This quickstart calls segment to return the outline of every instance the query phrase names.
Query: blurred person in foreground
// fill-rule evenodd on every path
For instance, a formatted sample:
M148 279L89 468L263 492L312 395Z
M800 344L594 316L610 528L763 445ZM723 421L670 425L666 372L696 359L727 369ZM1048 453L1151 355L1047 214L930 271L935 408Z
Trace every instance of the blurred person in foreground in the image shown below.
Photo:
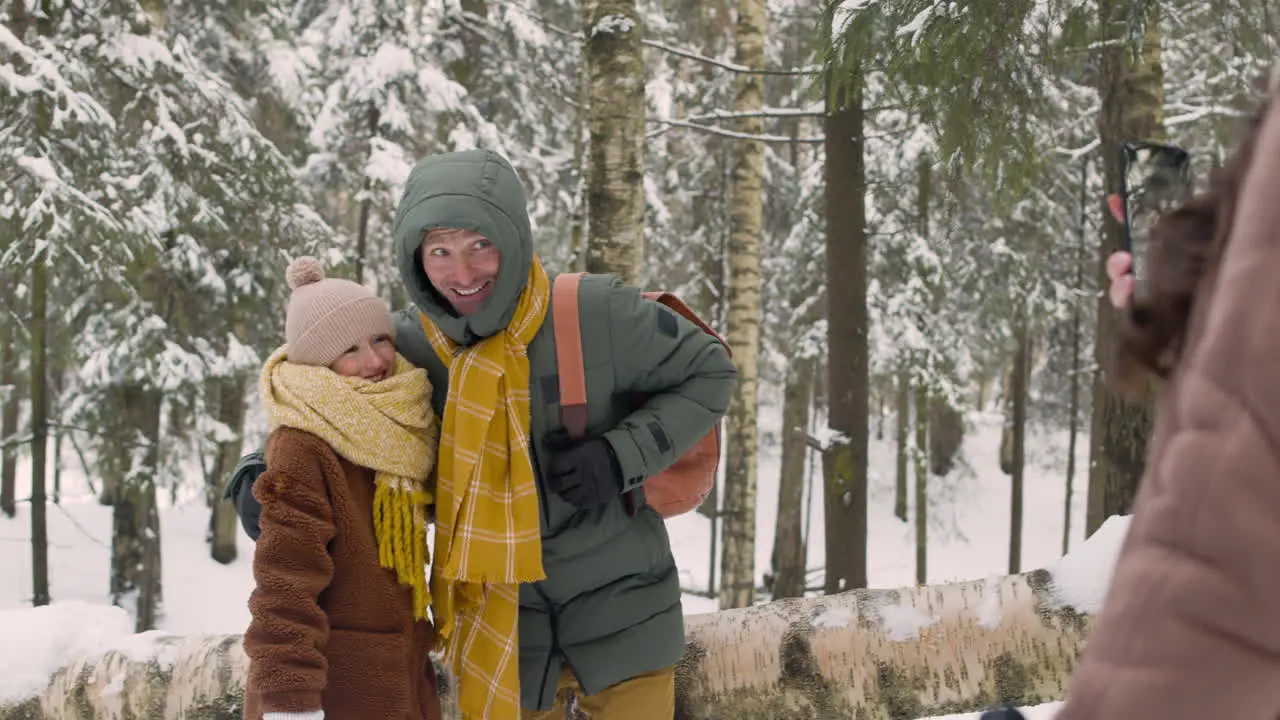
M1268 98L1250 119L1234 156L1211 174L1207 188L1162 218L1152 233L1144 298L1134 301L1131 257L1120 252L1107 259L1110 301L1123 313L1116 378L1125 388L1137 389L1152 375L1163 379L1146 469L1108 595L1069 685L1067 699L1057 720L1199 720L1210 717L1237 720L1275 720L1280 714L1280 196L1280 116Z

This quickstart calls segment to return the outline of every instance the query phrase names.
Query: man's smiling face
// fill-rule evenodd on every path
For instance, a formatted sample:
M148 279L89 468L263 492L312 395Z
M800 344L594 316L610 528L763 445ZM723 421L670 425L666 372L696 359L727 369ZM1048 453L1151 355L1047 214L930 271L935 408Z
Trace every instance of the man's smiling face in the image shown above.
M470 315L480 310L493 292L501 262L501 253L492 241L475 231L456 229L438 229L428 232L422 243L420 253L423 270L434 287L461 317Z

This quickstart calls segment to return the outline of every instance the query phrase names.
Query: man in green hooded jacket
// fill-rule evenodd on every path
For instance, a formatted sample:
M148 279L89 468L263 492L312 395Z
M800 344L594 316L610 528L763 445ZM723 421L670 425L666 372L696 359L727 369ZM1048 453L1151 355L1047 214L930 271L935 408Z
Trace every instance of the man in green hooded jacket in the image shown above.
M645 480L673 464L724 416L738 375L723 345L689 321L607 275L587 275L580 285L581 331L588 402L588 438L576 444L567 440L561 424L553 315L549 310L527 343L530 458L537 492L543 580L519 584L518 615L519 696L523 720L561 720L566 713L565 688L572 691L593 720L660 720L674 713L674 668L685 648L678 575L663 519L643 502ZM531 278L539 272L523 187L509 163L493 151L453 152L424 159L411 171L394 223L395 252L403 281L414 306L396 313L398 351L429 374L435 411L445 419L459 392L450 386L450 364L430 342L424 324L459 352L509 330ZM636 392L649 397L637 410L632 398Z

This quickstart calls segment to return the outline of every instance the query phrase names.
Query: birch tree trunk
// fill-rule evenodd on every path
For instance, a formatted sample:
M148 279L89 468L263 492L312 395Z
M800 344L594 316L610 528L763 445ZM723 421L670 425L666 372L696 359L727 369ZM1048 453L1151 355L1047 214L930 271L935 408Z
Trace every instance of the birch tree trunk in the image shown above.
M1164 102L1158 3L1141 0L1103 0L1098 4L1103 33L1099 79L1100 83L1101 109L1098 122L1106 192L1116 192L1120 186L1119 143L1126 139L1160 140L1164 137L1163 108ZM1090 442L1089 492L1086 531L1090 535L1110 516L1128 512L1145 469L1146 446L1150 430L1154 392L1136 402L1120 394L1109 383L1108 374L1115 351L1118 315L1101 292L1098 303L1095 357L1098 369L1094 379ZM1105 260L1112 252L1122 249L1124 228L1108 213L1103 213L1103 233L1096 271L1100 287L1106 287ZM1141 18L1141 46L1129 33L1135 33L1133 17Z
M1003 703L1034 704L1060 699L1076 656L1082 648L1092 619L1057 600L1051 572L1039 570L994 580L888 590L861 590L687 617L687 650L676 671L676 720L896 720L981 710ZM0 720L123 720L127 718L239 720L247 662L239 635L133 637L129 649L81 659L55 672L39 697L0 703ZM442 676L440 685L444 720L457 720L451 681Z
M646 106L641 24L636 0L589 0L583 4L585 48L584 52L589 98L588 220L590 233L587 244L586 268L588 272L613 274L628 284L639 285L644 256L643 227L644 134Z
M743 140L733 144L733 179L731 188L727 336L738 370L738 381L729 411L724 482L722 573L719 600L721 609L751 606L754 596L758 432L757 427L757 361L760 341L761 237L763 230L763 143ZM767 10L764 0L739 0L735 33L735 62L747 68L763 68ZM735 88L734 112L757 113L763 109L763 79L759 74L740 73L734 78ZM764 124L760 117L742 117L737 124L738 133L759 135Z
M685 656L677 669L676 720L900 720L982 710L1001 704L1036 704L1063 698L1067 678L1086 636L1090 618L1054 601L1051 573L1041 570L999 579L893 590L857 590L829 596L780 601L757 607L688 618L688 640Z

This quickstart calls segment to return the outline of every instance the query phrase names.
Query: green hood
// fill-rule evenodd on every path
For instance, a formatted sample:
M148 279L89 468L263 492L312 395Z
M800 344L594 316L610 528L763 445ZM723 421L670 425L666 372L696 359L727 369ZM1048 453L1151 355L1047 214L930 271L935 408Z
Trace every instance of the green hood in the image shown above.
M512 166L499 154L483 149L439 154L422 160L411 171L395 216L393 231L397 260L403 282L412 301L454 341L466 346L507 328L527 279L533 256L533 241L524 190ZM455 228L476 231L495 243L501 254L501 263L493 292L481 310L467 317L459 317L429 282L420 262L419 249L426 231L439 228Z

